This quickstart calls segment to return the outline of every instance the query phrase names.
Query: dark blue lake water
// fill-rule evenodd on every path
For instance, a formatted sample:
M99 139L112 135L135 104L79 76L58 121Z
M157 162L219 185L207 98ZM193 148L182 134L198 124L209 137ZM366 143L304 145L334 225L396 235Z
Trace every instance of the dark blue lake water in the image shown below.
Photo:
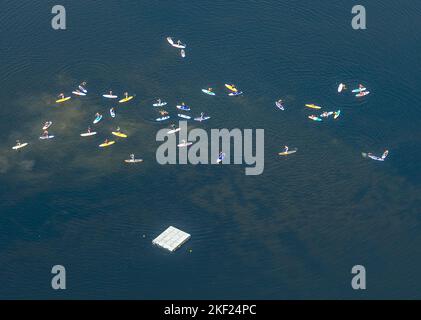
M325 1L100 1L62 0L67 12L67 30L57 31L51 27L53 1L1 0L0 9L1 44L0 49L0 298L201 299L420 298L421 268L420 100L421 74L421 3L416 1L363 1L367 11L367 30L354 30L351 25L353 3L345 0ZM261 176L245 176L243 165L160 166L155 159L157 130L169 125L152 122L158 114L151 104L158 96L169 102L168 110L175 115L175 104L185 100L197 113L204 111L213 118L192 128L265 129L265 169ZM173 254L153 246L151 240L171 224L193 235L190 241ZM118 107L115 120L107 116L112 103L99 95L111 90L120 95L126 91L137 94L132 102ZM307 103L319 104L326 110L342 110L341 118L317 123L306 118L317 111L303 107ZM89 95L58 106L54 102L59 92L69 93L84 80L88 82ZM63 264L67 271L67 291L57 292L50 287L52 265ZM351 289L351 268L359 263L367 268L367 291L357 292ZM119 125L130 137L105 150L97 147ZM347 91L339 96L336 88L343 81L352 89L363 82L372 94L359 100ZM105 115L92 140L78 136L91 124L96 111ZM188 43L185 60L165 41L169 35ZM56 136L55 140L39 142L42 126L47 119L55 122L49 132ZM361 152L380 154L387 148L391 153L384 163L363 159ZM224 83L233 82L245 92L242 97L226 97ZM122 162L133 152L145 162L137 166L127 166ZM277 154L286 145L299 148L297 154L281 158ZM11 149L17 139L31 144L18 153ZM203 95L201 88L213 87L218 94L214 97ZM279 111L273 102L282 97L287 110Z

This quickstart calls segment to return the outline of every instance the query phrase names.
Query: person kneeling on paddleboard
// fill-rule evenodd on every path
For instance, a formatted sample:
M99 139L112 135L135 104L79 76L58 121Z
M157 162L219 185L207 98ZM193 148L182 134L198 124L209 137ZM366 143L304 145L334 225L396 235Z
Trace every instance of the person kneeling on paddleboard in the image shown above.
M289 147L288 146L284 146L284 152L287 153L289 149Z

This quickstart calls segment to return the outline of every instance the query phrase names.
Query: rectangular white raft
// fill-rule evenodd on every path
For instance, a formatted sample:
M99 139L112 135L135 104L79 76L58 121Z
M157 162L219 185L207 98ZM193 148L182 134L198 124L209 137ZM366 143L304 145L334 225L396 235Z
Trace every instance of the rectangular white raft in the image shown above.
M173 252L180 247L186 242L190 239L191 235L176 228L172 226L170 226L162 233L152 241L153 244L163 248L172 252Z

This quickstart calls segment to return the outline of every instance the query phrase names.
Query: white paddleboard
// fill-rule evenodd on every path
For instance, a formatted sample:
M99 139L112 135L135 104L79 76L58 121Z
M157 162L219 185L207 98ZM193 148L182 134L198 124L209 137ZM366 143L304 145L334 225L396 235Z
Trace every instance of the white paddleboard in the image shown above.
M49 135L51 136L43 136L39 137L39 139L44 140L46 140L51 139L55 137L54 135Z
M123 161L126 163L133 163L131 164L135 163L139 163L143 162L143 159L128 159Z
M181 43L182 44L179 44L175 43L171 37L167 37L167 40L170 44L171 45L176 48L183 49L187 48L186 47L186 45Z
M276 101L275 104L277 108L283 111L285 110L284 106L278 101Z
M187 147L193 144L192 142L183 142L185 143L181 143L176 146L180 147L178 148Z
M50 121L48 122L44 125L42 129L45 130L46 130L51 127L51 125L54 123Z
M72 91L73 94L80 96L86 96L86 93L82 92L75 90L77 91Z
M87 137L92 136L97 134L97 132L86 132L88 133L84 133L80 134L80 136L85 137Z
M154 103L153 106L156 107L161 107L167 105L167 102L162 102L160 103Z
M299 149L292 149L294 150L290 150L286 152L283 152L277 153L281 156L285 156L296 153L298 150Z
M186 115L182 114L178 114L178 117L189 120L191 119L191 116Z
M199 121L200 122L205 121L211 118L212 117L206 116L204 117L200 117L194 118L195 121Z
M341 93L343 90L345 85L342 83L338 86L338 93Z
M159 122L161 121L164 121L170 118L170 116L166 116L158 118L155 120Z
M103 94L104 99L105 98L112 99L117 99L118 97L119 96L107 94Z
M12 147L13 150L17 150L25 147L29 145L29 143L22 143L22 144L14 146L15 147Z
M183 48L180 52L181 57L184 58L186 57L185 49L184 51Z
M178 128L171 130L166 133L168 134L173 134L180 131L181 129L182 128Z

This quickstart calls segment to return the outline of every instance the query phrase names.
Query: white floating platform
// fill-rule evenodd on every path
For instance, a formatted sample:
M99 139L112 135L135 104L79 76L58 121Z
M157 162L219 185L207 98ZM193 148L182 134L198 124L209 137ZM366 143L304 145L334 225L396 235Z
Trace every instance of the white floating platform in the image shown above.
M173 252L180 247L186 242L190 239L191 235L176 228L172 226L170 226L162 233L152 241L153 244L163 248L172 252Z

